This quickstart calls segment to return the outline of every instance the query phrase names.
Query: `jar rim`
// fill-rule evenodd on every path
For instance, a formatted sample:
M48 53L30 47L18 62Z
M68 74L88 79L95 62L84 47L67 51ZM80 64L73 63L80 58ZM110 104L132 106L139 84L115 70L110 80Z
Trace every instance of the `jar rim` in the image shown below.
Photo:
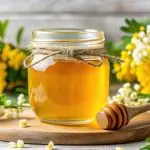
M103 31L99 31L94 29L85 29L67 28L51 28L47 29L39 29L32 32L32 42L70 42L75 43L90 42L101 41L99 42L105 41L104 33Z

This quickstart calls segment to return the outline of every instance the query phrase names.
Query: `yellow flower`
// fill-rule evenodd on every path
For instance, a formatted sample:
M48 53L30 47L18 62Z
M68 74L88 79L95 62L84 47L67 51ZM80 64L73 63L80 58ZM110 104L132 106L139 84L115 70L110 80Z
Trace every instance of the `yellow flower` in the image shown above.
M17 48L12 50L8 53L8 58L12 60L13 58L14 60L16 56L19 51Z
M0 94L3 92L7 84L5 80L0 80Z
M135 38L138 38L139 37L137 31L135 34L134 32L132 36Z
M20 66L20 63L18 62L14 59L15 60L9 60L8 64L9 66L10 67L16 70L18 70Z
M125 50L124 49L121 53L121 59L126 60L127 57L129 57L129 55L127 51Z
M147 86L150 85L150 65L150 60L146 60L148 61L145 61L141 64L137 66L137 71L136 72L137 78L139 82L142 86L142 87L146 87ZM149 86L149 90L150 88L150 86Z
M13 67L15 70L19 70L20 66L20 64L21 63L15 62Z
M132 60L130 64L131 69L132 68L135 68L136 66L136 65L135 61Z
M7 66L5 63L0 62L0 70L6 70Z
M114 66L114 69L117 73L121 68L120 64L115 63L113 66Z
M140 31L145 31L145 27L144 26L140 26Z
M14 70L19 70L20 66L21 68L22 63L26 56L25 55L25 54L17 49L14 49L13 52L12 51L9 55L10 60L8 62L9 67L16 69Z
M126 48L127 50L131 50L132 51L135 47L135 45L133 44L127 44Z
M141 88L143 89L139 90L143 93L148 94L150 94L150 83L148 84Z
M23 52L19 52L17 56L17 58L21 61L23 61L25 58L26 57L24 53Z
M116 74L116 78L119 80L123 80L123 76L122 72L117 72Z
M0 62L0 95L2 93L5 88L7 84L5 80L7 76L7 72L6 71L7 65L4 63Z
M7 75L7 72L2 70L0 70L0 79L5 79Z
M3 62L6 62L8 59L8 55L11 50L11 46L9 44L5 44L4 48L2 49L1 58Z
M121 66L122 70L129 70L129 63L125 61L126 62L121 63Z
M22 65L22 63L25 58L26 57L24 53L20 52L19 52L16 57L15 59L18 64Z
M136 75L136 68L131 68L130 70L130 74L137 76Z
M14 61L13 60L9 60L8 62L8 66L11 67L13 67L13 63Z

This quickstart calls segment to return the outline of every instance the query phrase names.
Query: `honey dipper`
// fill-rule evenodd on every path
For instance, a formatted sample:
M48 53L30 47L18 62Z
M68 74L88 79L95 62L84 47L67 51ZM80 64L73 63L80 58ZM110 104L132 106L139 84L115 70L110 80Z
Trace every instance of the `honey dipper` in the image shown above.
M141 106L131 107L120 104L111 104L105 107L99 112L97 113L96 118L97 122L101 128L109 130L113 130L118 129L122 127L127 125L132 118L137 115L146 111L150 110L150 104L143 105Z

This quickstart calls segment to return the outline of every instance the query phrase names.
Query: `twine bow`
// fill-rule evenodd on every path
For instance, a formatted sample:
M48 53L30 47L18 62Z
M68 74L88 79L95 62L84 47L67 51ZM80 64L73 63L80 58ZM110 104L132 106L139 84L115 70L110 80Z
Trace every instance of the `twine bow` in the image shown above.
M113 56L107 55L104 48L81 49L75 49L71 50L67 48L38 48L37 50L37 48L33 50L32 54L28 55L24 61L24 66L27 68L31 67L39 63L47 58L51 56L55 56L60 55L69 57L74 58L78 60L93 66L96 67L100 66L102 63L102 58L107 58L111 60L111 61L120 62L122 61L118 58ZM32 59L36 54L41 54L46 56L44 57L43 57L37 61L33 63L32 64ZM95 56L97 57L94 57Z

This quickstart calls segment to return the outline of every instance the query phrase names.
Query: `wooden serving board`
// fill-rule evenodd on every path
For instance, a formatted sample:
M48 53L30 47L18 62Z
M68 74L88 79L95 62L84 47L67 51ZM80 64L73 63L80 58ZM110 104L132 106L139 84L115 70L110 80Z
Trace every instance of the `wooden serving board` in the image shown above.
M51 140L56 144L76 144L74 145L84 144L88 145L95 144L111 144L124 143L143 140L147 137L150 136L150 113L145 113L138 116L133 119L128 126L116 131L112 131L100 130L100 129L96 123L93 123L88 125L70 126L66 126L52 125L40 122L39 120L35 119L35 116L30 109L26 109L28 110L25 110L21 117L22 118L26 118L28 122L29 127L25 128L19 128L18 125L18 120L10 120L6 119L0 120L0 140L5 141L15 141L19 139L22 139L26 143L46 144Z

